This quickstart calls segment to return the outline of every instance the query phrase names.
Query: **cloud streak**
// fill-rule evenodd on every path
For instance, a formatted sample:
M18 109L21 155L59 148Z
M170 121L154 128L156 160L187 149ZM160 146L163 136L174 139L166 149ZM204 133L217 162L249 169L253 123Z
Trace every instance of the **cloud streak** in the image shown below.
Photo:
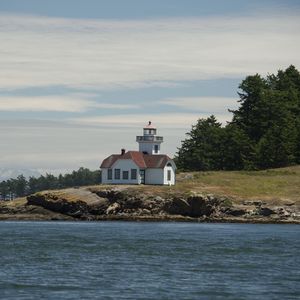
M232 77L240 77L253 73L275 72L279 68L286 68L290 63L300 66L300 41L298 37L300 22L297 14L287 13L281 15L255 15L246 17L218 18L211 17L188 19L159 19L135 21L88 20L12 15L2 14L0 18L0 72L2 89L12 89L38 86L61 85L75 88L90 87L98 89L133 88L138 87L169 84L179 81Z
M193 124L200 118L205 118L211 115L211 112L195 113L190 113L182 112L180 113L170 113L148 114L132 114L118 115L116 114L112 115L84 117L72 118L67 121L71 122L71 123L84 125L95 126L124 127L134 127L136 128L144 126L149 119L156 125L160 127L167 128L180 128L184 129L188 128ZM230 113L217 113L216 116L220 122L226 123L226 121L230 121L231 117Z
M162 100L158 103L165 105L177 107L185 110L200 111L213 114L216 113L225 113L229 109L238 108L238 99L233 97L176 97Z
M66 96L62 95L62 96L34 96L29 97L21 96L0 96L0 111L10 111L14 112L18 111L29 112L27 111L35 112L39 112L43 111L48 112L62 112L79 113L88 111L94 109L113 109L118 110L135 109L139 107L137 105L123 104L107 103L103 103L95 101L77 98L77 96L73 95Z

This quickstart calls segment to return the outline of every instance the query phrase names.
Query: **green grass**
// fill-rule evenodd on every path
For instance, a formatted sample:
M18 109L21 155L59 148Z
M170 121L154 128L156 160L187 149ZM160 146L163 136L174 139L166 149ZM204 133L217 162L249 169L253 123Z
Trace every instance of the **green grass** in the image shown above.
M193 192L208 194L209 193L217 195L230 197L236 205L246 200L261 200L274 205L294 202L300 206L300 165L291 167L258 171L223 171L195 172L179 173L177 176L177 182L175 186L151 186L147 185L133 186L128 185L116 186L119 188L126 189L130 194L158 195L163 197L167 197L172 194L186 194ZM113 187L110 185L93 186L93 190L103 189Z
M222 196L226 196L232 199L233 202L237 204L241 203L245 200L261 200L274 205L294 202L300 206L300 165L298 166L260 171L218 171L181 173L177 175L177 184L174 186L156 186L142 185L136 186L128 185L116 186L120 189L124 189L131 195L143 195L168 197L174 194L187 194L194 192L207 194L209 193ZM63 198L69 201L86 200L86 196L80 193L81 189L71 192L68 190L51 191L51 193L59 198ZM110 185L89 186L87 190L101 190L113 187ZM24 205L27 199L23 198L9 203L13 206Z
M204 172L182 173L178 175L178 183L174 189L181 190L193 190L201 192L225 195L232 197L238 202L246 199L251 200L251 199L268 201L274 204L278 203L293 201L300 205L300 166L294 166L292 167L259 171L226 171ZM193 175L193 179L184 179L188 174Z

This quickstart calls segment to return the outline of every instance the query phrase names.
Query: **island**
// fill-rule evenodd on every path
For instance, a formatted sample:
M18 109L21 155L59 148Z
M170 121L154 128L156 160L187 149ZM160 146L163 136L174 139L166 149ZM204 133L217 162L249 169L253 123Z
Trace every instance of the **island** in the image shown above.
M201 222L230 222L253 223L291 223L300 224L300 166L257 171L230 171L194 172L178 173L177 178L177 183L173 186L145 185L97 185L44 191L10 201L0 201L0 220L34 220L97 221L117 220L130 221L178 221Z

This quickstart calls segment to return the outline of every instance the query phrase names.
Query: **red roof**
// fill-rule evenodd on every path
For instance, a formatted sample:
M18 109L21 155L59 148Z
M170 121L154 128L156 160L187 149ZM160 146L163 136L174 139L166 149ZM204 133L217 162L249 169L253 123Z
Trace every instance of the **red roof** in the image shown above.
M145 154L141 152L137 151L129 151L124 154L114 154L104 159L100 167L101 168L111 168L112 166L117 160L122 159L131 159L140 168L164 168L167 163L167 162L171 160L171 158L166 155L153 155Z

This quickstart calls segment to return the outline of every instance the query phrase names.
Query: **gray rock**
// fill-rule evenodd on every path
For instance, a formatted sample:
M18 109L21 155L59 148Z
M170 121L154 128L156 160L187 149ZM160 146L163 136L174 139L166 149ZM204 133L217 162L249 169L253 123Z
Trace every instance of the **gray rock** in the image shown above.
M112 204L107 208L106 213L107 215L112 214L116 214L117 212L120 208L120 204L116 202Z
M191 207L189 216L194 217L199 217L205 215L209 216L210 215L214 212L214 202L215 198L211 196L211 195L206 198L206 197L200 194L194 196L188 197L187 201Z
M227 215L236 216L242 216L246 214L247 212L247 210L239 208L236 208L232 207L234 208L229 208L225 211Z
M215 195L211 194L208 194L206 197L207 199L211 201L215 201L217 199ZM201 195L197 195L200 196L204 197L204 196L200 194Z
M226 200L223 196L222 198L211 194L206 196L206 195L196 193L192 191L187 198L181 197L174 197L168 200L163 208L163 210L170 214L175 214L192 217L200 217L204 215L208 216L222 214L222 212L220 209L220 205Z
M275 211L267 207L260 207L258 211L259 215L265 216L269 216L276 213Z
M167 203L165 209L168 213L172 214L189 215L191 211L191 209L190 205L185 199L181 198L174 198L169 202L171 203Z
M158 196L156 196L156 198L155 196L153 200L156 202L163 202L164 200L162 197Z
M286 202L285 205L288 206L294 206L295 204L295 202L291 201L290 202Z
M277 208L277 211L276 211L278 215L280 215L282 217L289 217L293 214L292 213L291 211L286 209L282 207Z
M150 215L151 213L151 211L147 209L142 209L142 212L140 212L144 215Z
M244 200L243 205L252 206L250 205L259 206L266 205L266 202L260 201L261 200L256 200L254 201L245 201Z

